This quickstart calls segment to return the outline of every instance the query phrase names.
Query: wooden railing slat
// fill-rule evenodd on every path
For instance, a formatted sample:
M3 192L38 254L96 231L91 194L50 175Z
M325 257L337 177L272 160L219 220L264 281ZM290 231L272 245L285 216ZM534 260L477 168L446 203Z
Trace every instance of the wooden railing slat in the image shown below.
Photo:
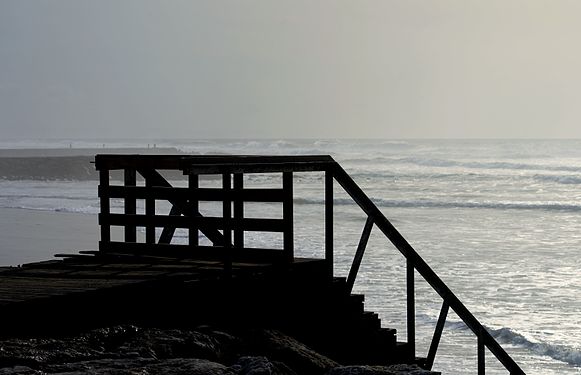
M191 193L189 189L184 187L160 186L147 187L141 186L109 186L106 193L104 189L99 188L99 196L107 194L111 198L130 198L141 199L152 198L160 200L179 199L188 199ZM230 194L231 199L244 201L261 203L268 202L282 202L284 199L284 193L282 189L270 188L245 188L247 189L233 190ZM222 201L226 196L224 190L220 188L197 188L197 197L199 201Z
M134 215L116 214L99 214L99 223L108 223L113 226L135 225L141 227L154 226L160 228L168 226L172 226L176 228L188 228L193 224L203 227L223 230L226 226L224 218L220 217L202 217L204 216L193 217L166 215L148 215L138 214ZM270 232L283 232L285 229L284 219L245 218L237 219L231 219L231 228L239 228L245 231Z

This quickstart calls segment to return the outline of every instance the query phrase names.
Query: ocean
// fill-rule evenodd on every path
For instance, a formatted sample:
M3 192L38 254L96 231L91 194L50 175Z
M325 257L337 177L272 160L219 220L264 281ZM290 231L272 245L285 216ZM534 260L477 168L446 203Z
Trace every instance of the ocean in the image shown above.
M416 250L528 374L581 374L581 276L579 250L581 246L581 140L202 140L111 141L107 140L28 140L24 141L0 141L0 148L32 148L169 147L197 154L260 154L285 155L330 154L340 163ZM366 294L366 308L379 313L384 326L397 328L401 340L405 340L405 260L378 229L374 227L354 290ZM99 210L96 181L51 181L2 179L0 175L0 207L28 210L61 211L95 215ZM295 176L295 242L297 255L323 256L323 175L303 173ZM364 214L336 183L335 190L335 274L346 277L365 222ZM476 339L456 315L450 313L434 368L445 374L476 374ZM418 355L425 357L442 301L418 275L416 279ZM491 353L487 352L487 374L507 374ZM276 183L268 177L251 175L246 183L255 186L269 186ZM248 235L247 241L265 246L281 239ZM271 209L255 207L257 216Z

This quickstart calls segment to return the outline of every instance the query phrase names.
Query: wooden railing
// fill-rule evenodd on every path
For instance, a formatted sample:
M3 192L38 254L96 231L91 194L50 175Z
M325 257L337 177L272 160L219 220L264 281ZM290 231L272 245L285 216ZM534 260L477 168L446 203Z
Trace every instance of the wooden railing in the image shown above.
M294 259L293 186L293 172L328 171L335 162L329 156L303 157L208 156L198 157L127 155L96 155L96 166L100 174L99 194L101 206L99 221L101 228L101 238L99 248L101 252L159 253L183 256L205 256L224 260L224 269L229 271L237 255L249 259L290 262ZM283 238L282 249L247 248L243 234L248 231L281 233ZM246 218L244 212L244 202L273 203L282 203L282 218ZM251 173L281 174L282 188L248 188L244 186L244 174ZM332 195L327 202L326 231L328 238L325 258L328 272L332 274L333 255L332 244ZM199 211L200 202L222 202L222 212L220 216L214 217L203 216ZM187 176L187 187L174 187L159 171L177 171ZM207 175L218 175L221 180L221 187L200 187L200 179ZM188 229L187 244L171 243L177 228ZM156 203L160 200L168 201L172 207L168 215L156 214ZM122 185L112 185L111 171L124 170L124 180ZM110 205L111 199L123 199L123 213L112 213ZM116 241L111 238L111 227L122 227L124 231L124 241ZM199 245L198 230L213 244L209 247ZM137 242L137 227L145 228L145 242ZM144 200L144 213L137 213L137 199ZM137 176L142 182L142 186L137 186ZM156 236L156 228L162 229L160 235Z
M333 188L335 180L363 211L367 218L347 279L347 290L351 292L372 230L374 225L387 237L406 259L407 299L407 341L415 358L415 273L420 274L442 299L442 307L426 360L422 365L427 369L432 368L450 307L477 337L478 374L485 374L485 347L489 350L511 374L525 374L522 370L405 239L338 163L329 156L181 156L96 155L96 167L100 173L99 195L101 202L99 220L101 227L100 252L149 253L182 256L200 256L217 257L223 260L226 273L230 272L237 255L265 260L291 263L294 259L293 172L324 172L325 188L325 263L328 276L333 277ZM248 248L244 242L244 231L280 232L283 236L282 250ZM246 218L244 214L244 202L277 202L283 205L282 219ZM243 186L243 175L249 173L282 173L282 188L247 188ZM179 171L188 177L188 187L173 187L158 170ZM222 202L222 215L218 217L205 217L200 214L199 203L206 201ZM221 175L221 188L205 188L198 186L202 175ZM189 232L187 244L175 244L171 242L176 228L185 228ZM168 215L158 215L155 208L156 200L166 200L172 205ZM111 170L124 170L124 185L111 185ZM124 241L111 241L111 226L124 227ZM112 213L109 203L115 198L124 200L124 213ZM201 246L198 241L198 230L212 242L212 246ZM137 227L145 227L145 242L137 242ZM137 214L136 202L139 198L145 201L144 213ZM144 185L137 185L137 176L141 176ZM160 235L156 237L156 228L162 228Z

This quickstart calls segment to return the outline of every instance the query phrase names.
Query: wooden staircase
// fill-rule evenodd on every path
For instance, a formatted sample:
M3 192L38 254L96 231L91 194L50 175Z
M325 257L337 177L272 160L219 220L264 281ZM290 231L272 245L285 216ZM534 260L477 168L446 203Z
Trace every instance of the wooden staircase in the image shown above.
M252 156L96 155L95 164L100 176L99 195L101 210L99 215L100 233L99 251L65 256L64 261L0 273L0 313L22 323L35 322L34 329L59 327L46 319L59 320L62 326L70 325L83 312L84 325L128 321L145 324L189 325L206 324L226 325L233 328L256 327L280 329L340 363L363 364L417 363L428 370L432 368L449 310L453 310L477 338L478 374L485 374L487 348L511 374L520 375L524 372L396 229L344 169L329 156ZM406 259L406 309L407 327L406 342L398 342L397 331L382 326L378 315L365 309L363 295L351 294L372 228L378 228ZM323 259L302 259L294 256L294 173L319 173L324 184ZM337 278L334 272L334 190L337 182L367 217L348 277ZM415 357L415 276L420 275L442 299L442 307L426 359ZM282 248L251 248L246 242L246 232L267 232L280 234ZM245 203L263 203L280 206L281 217L248 217L245 212ZM261 187L245 186L253 180L244 176L257 173L279 175L280 187ZM173 186L163 175L169 172L185 175L185 184ZM222 206L221 214L207 215L200 209L209 201ZM18 329L9 318L0 323L0 333ZM188 233L184 242L173 241L176 229ZM166 201L171 207L168 213L160 213L158 201ZM221 186L207 187L203 183L207 179L221 182ZM200 234L211 242L210 246L200 244ZM123 182L112 178L123 171ZM49 305L51 313L38 316ZM115 207L122 201L122 211Z

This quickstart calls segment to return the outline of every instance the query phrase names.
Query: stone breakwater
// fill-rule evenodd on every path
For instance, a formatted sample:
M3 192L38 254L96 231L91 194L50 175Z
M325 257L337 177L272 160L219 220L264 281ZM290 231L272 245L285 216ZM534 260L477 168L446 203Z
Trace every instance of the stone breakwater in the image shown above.
M255 329L239 330L235 332L204 327L189 330L181 329L140 328L128 325L93 330L73 336L63 337L12 338L0 340L0 374L114 374L225 375L406 375L434 375L438 373L423 370L414 365L370 366L344 366L312 350L295 339L275 330Z
M142 154L146 155L173 154L183 154L174 148L124 148L106 149L16 149L12 150L0 149L0 179L11 180L44 180L48 181L73 180L83 181L88 180L98 180L99 176L92 163L96 154ZM122 172L115 172L112 177L116 179L123 179Z

